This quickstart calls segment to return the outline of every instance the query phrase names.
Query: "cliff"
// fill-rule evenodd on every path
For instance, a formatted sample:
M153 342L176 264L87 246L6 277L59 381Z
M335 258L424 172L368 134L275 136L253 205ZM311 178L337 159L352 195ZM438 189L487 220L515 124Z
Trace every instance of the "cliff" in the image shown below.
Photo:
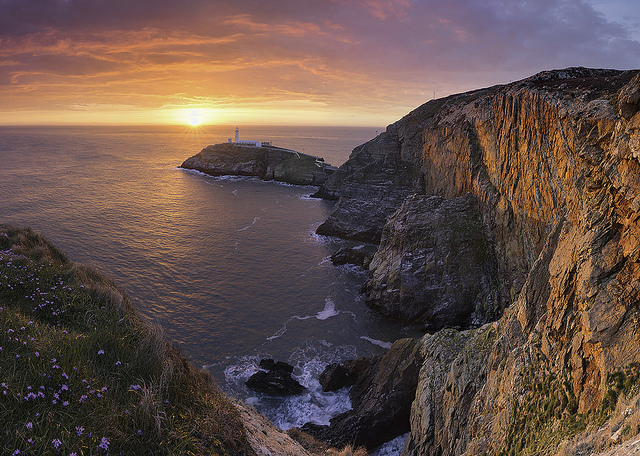
M363 289L367 302L387 315L430 328L450 327L469 328L461 332L445 330L454 352L443 354L443 334L427 335L420 342L421 368L411 414L411 431L403 455L444 454L589 454L640 432L632 399L639 389L640 332L640 72L572 68L541 73L521 81L456 95L426 103L386 129L380 136L354 150L349 160L321 186L318 195L338 199L335 210L317 232L381 243L370 265L370 280ZM612 431L598 441L592 428Z
M261 147L232 143L223 143L205 147L201 152L184 161L180 167L187 169L193 169L214 176L230 175L243 176L254 176L264 180L272 180L297 185L319 185L325 182L327 178L335 169L320 158L290 150L266 145Z

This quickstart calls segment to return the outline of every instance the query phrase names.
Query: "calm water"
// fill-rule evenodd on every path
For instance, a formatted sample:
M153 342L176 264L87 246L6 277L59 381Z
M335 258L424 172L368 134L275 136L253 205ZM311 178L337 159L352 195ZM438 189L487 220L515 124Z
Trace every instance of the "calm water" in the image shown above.
M266 183L252 178L215 178L176 168L184 160L207 145L226 141L233 133L233 127L209 127L196 130L175 127L113 128L5 128L0 128L0 222L34 227L77 262L92 263L115 279L143 315L162 324L169 336L193 362L210 369L224 390L251 403L284 428L310 421L327 424L329 417L350 407L346 392L322 394L315 379L327 363L380 352L394 339L407 335L406 330L385 321L366 308L356 292L367 276L356 268L334 267L327 257L345 242L314 235L314 230L330 213L331 203L307 197L315 188ZM242 127L240 138L270 140L273 144L324 157L326 161L337 166L346 160L353 147L375 137L375 128ZM268 399L245 389L244 382L256 369L261 357L273 357L296 365L295 375L309 388L309 393L294 399Z

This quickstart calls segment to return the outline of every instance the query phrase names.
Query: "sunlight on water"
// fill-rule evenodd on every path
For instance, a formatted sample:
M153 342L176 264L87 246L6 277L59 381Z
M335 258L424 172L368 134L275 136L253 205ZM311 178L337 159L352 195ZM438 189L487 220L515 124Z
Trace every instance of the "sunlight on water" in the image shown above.
M276 184L245 177L215 178L178 168L181 162L210 143L225 142L231 131L223 129L145 128L0 128L0 152L4 160L0 172L0 222L32 227L43 234L76 261L92 263L115 279L144 316L161 324L180 349L198 365L207 365L225 391L252 402L284 428L310 421L324 422L348 406L347 393L322 394L316 378L328 363L383 352L395 338L408 334L406 330L388 323L365 306L357 293L367 274L355 267L334 267L327 258L345 242L315 235L315 228L326 218L334 203L308 198L315 188ZM300 129L247 127L246 135L272 141L277 145L324 156L329 163L341 164L354 146L372 137L374 129ZM271 357L296 365L295 373L309 388L308 394L296 399L269 398L254 394L243 385L263 357Z

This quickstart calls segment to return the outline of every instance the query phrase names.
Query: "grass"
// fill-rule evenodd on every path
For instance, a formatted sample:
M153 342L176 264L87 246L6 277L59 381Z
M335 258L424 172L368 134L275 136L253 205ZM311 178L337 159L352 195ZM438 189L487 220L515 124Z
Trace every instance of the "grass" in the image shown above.
M253 455L238 413L230 402L221 394L208 374L194 368L167 341L161 329L140 319L123 293L109 280L92 268L76 265L40 236L30 230L0 225L0 455L165 455L174 454L197 455Z
M605 449L627 436L636 435L640 430L640 364L632 363L607 375L604 396L599 407L585 413L578 413L578 400L574 395L569 372L553 373L534 363L522 371L522 383L527 390L513 403L510 422L505 440L496 453L501 456L516 455L588 454ZM620 438L613 439L612 435L621 427Z

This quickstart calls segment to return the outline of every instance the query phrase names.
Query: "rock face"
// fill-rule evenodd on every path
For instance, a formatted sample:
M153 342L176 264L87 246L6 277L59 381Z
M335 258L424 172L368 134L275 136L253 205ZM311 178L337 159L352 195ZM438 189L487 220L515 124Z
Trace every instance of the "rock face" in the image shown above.
M439 196L413 195L407 197L397 212L389 218L384 227L380 247L369 267L372 277L363 288L367 305L390 317L406 322L417 323L426 328L437 329L444 327L467 327L496 319L503 306L497 278L497 262L492 248L486 236L476 201L471 193L461 197L446 199Z
M395 212L405 198L419 187L420 179L419 169L401 153L401 144L398 135L382 134L375 139L354 149L348 161L326 180L315 196L331 199L339 199L334 210L327 220L316 229L318 234L339 236L345 238L372 243L379 243L383 225L387 218Z
M409 417L418 377L418 371L420 363L417 339L400 339L394 343L388 353L377 359L358 376L350 391L350 396L353 409L331 419L330 426L321 426L307 423L302 429L335 446L341 447L349 444L355 447L364 445L371 449L409 431ZM367 363L360 362L360 367Z
M181 168L192 169L214 176L230 175L247 176L255 176L265 180L273 180L298 185L319 185L326 181L335 168L325 163L322 159L290 150L271 146L258 147L232 143L223 143L206 147L199 153L183 162Z
M429 291L423 271L405 258L425 254L429 246L444 265L440 245L429 241L434 224L451 223L440 217L433 195L454 206L469 194L474 199L487 243L492 248L496 266L478 274L487 284L459 293L479 296L474 302L494 303L493 313L498 316L505 300L511 304L499 321L465 332L422 339L420 348L424 358L412 410L411 431L403 455L553 454L563 439L609 415L617 398L638 387L640 377L633 369L640 361L640 194L640 72L573 68L546 72L512 84L474 91L427 103L394 124L372 142L355 149L349 161L325 183L319 192L339 199L336 209L325 225L326 232L352 238L365 233L373 240L378 232L383 241L371 265L372 278L367 291L374 302L383 298L383 283L409 284L409 289L388 294L378 308L409 307ZM369 201L365 207L382 206L368 223L351 204L357 197ZM457 347L438 355L437 341ZM389 192L388 204L380 204L383 192Z

